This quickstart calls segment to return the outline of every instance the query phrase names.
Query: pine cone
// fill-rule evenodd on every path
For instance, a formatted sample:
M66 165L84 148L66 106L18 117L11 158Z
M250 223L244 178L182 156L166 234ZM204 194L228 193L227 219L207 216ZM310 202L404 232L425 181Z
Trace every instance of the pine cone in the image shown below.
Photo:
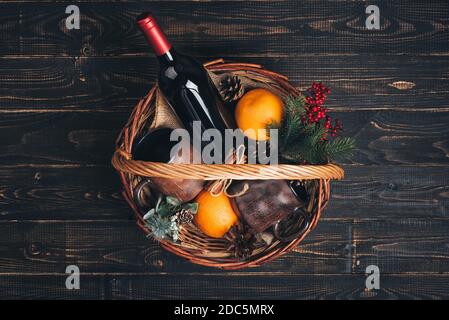
M241 81L239 77L235 75L231 75L233 76L226 76L225 78L221 80L220 85L220 92L222 96L225 101L230 102L239 99L244 93L244 89L241 83Z
M243 260L251 256L252 252L257 246L257 238L252 229L249 228L249 226L240 223L233 226L224 237L231 243L229 244L228 251L232 252L236 258Z
M189 209L181 209L180 211L176 213L177 219L177 220L181 225L183 224L187 224L193 221L194 215Z

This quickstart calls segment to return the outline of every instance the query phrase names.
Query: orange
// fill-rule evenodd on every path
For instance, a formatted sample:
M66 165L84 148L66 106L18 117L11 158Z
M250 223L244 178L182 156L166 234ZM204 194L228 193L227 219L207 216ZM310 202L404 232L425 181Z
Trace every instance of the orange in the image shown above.
M214 238L222 238L228 230L237 222L238 218L232 207L231 203L228 197L223 194L216 196L211 195L209 191L205 190L198 195L196 200L198 204L198 210L194 218L194 222L201 231L207 235Z
M250 91L243 95L243 96L238 103L235 112L235 118L238 126L245 134L248 137L255 140L265 140L269 139L267 132L258 132L258 129L266 129L267 126L273 123L280 123L282 118L283 110L283 102L278 96L265 89L259 88ZM252 131L244 132L249 129Z

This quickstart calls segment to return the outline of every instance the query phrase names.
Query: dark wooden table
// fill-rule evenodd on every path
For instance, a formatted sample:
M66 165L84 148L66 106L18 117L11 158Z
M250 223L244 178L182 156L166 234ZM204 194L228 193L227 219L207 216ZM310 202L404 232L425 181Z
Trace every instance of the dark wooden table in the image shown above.
M96 1L88 2L0 1L0 298L260 298L289 299L449 298L449 5L448 1L293 1L168 1L128 2ZM286 75L301 89L319 79L332 88L329 104L345 126L346 134L357 137L358 149L352 162L345 163L346 180L334 184L331 202L318 226L295 251L261 268L229 272L193 265L164 251L144 236L135 225L131 211L122 199L119 178L110 165L115 139L137 100L146 93L155 80L156 62L135 25L134 17L148 8L155 11L173 43L182 51L205 61L220 57L230 61L255 62ZM78 264L81 274L81 290L66 290L66 265ZM367 30L365 9L368 4L379 5L381 17L381 30ZM65 7L76 3L81 11L81 30L67 30ZM376 264L380 270L380 290L365 291L365 268Z

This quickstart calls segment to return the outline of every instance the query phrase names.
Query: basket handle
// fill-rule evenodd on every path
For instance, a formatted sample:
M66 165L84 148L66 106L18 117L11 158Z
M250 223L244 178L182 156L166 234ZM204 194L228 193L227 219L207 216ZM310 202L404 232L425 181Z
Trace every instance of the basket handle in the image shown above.
M344 178L344 170L339 166L335 164L315 165L295 165L285 164L271 165L249 164L175 164L155 162L148 162L131 159L130 153L122 152L118 149L115 153L112 160L112 164L119 171L145 177L158 177L172 179L188 179L211 180L231 179L238 180L272 180L270 179L295 180L330 179L338 180Z

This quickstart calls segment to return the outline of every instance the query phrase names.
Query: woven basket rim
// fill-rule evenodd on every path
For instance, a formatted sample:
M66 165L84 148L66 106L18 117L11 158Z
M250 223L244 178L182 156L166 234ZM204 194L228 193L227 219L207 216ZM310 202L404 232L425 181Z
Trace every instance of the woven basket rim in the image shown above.
M325 179L338 180L344 178L344 170L338 165L331 163L320 165L305 165L283 164L270 165L254 164L172 164L168 163L133 160L130 154L125 152L123 149L118 149L114 155L112 162L114 166L121 171L147 177L157 177L174 179L178 178L185 179L214 180L226 179L241 180L264 180L279 179L298 180Z

